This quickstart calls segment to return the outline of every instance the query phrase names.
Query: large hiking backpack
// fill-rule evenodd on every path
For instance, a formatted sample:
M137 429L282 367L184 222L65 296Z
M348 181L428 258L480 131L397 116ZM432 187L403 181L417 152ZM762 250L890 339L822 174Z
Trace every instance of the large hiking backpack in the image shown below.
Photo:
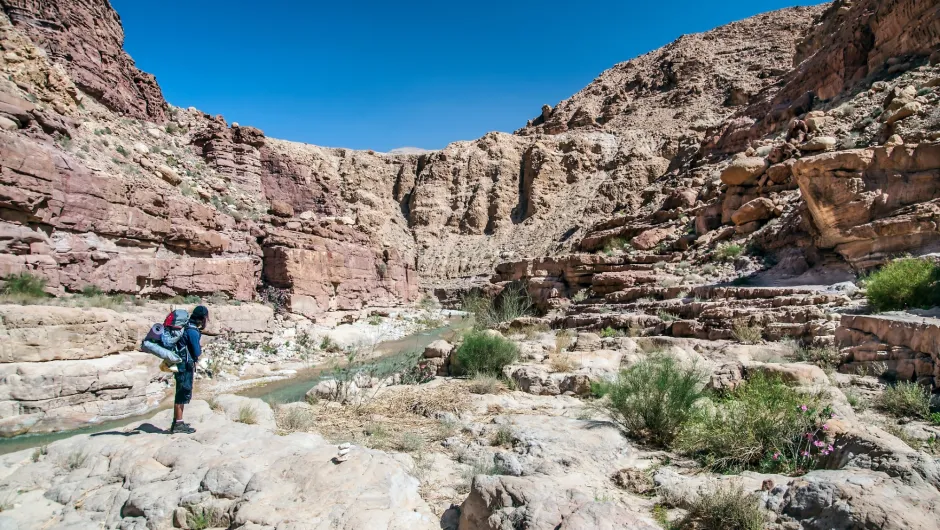
M154 324L141 344L141 351L152 354L172 364L179 364L183 360L178 353L178 344L184 333L185 328L189 321L189 316L187 310L179 309L171 312L162 323Z

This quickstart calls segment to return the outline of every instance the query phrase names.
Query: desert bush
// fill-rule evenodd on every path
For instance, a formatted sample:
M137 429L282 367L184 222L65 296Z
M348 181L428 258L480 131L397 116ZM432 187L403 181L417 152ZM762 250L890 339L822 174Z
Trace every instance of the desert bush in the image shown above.
M612 255L616 252L624 249L630 242L623 238L616 237L607 241L603 247L602 252L607 255Z
M478 331L471 331L465 335L462 343L456 352L458 368L461 373L473 375L478 374L484 374L499 376L502 372L503 367L516 361L519 355L519 350L517 345L511 341L500 336Z
M597 399L602 399L610 392L611 384L609 381L593 381L589 384L591 389L590 394L593 397Z
M759 325L750 325L746 320L742 319L734 322L732 329L732 334L735 339L744 344L757 344L763 339L763 327Z
M600 338L611 338L624 337L627 335L623 331L615 329L611 327L607 327L600 332Z
M277 423L278 427L286 431L297 431L304 432L313 428L316 420L315 416L311 410L305 407L295 406L286 407L285 413L277 415Z
M503 384L499 378L495 376L486 374L475 374L470 379L468 389L471 393L483 395L484 394L496 394L503 388Z
M320 350L330 353L336 353L342 351L342 348L331 337L327 335L322 338L320 344Z
M590 290L588 289L581 289L571 297L571 300L576 303L583 302L589 298Z
M657 317L664 322L671 322L680 320L679 317L661 308L657 313Z
M887 387L877 399L876 403L879 408L897 417L910 417L922 419L928 418L930 414L930 399L929 390L916 383L903 381Z
M16 302L26 302L40 298L46 298L48 295L44 292L48 280L36 276L27 272L6 276L3 287L0 291L5 301Z
M512 447L514 439L517 437L511 427L506 425L501 425L496 431L493 436L492 444L493 446Z
M867 299L872 308L878 312L916 308L926 309L940 305L940 268L931 260L919 258L903 258L891 262L867 277L865 283Z
M702 530L760 530L764 528L766 523L766 517L760 507L760 496L755 493L746 493L740 485L736 486L727 485L718 487L710 491L701 491L690 507L681 527L686 528L694 528Z
M252 425L257 423L257 412L253 406L249 404L244 404L239 408L238 415L236 421L242 423Z
M555 337L555 350L557 353L561 353L568 349L571 345L574 338L574 334L569 330L565 329L558 332Z
M794 358L801 362L806 362L814 364L823 368L834 368L840 365L842 360L839 350L835 347L831 345L813 346L807 346L796 342L793 347L794 351Z
M869 405L868 400L856 391L850 389L845 391L845 395L848 403L855 411L860 412L868 409Z
M87 453L80 451L74 451L68 455L65 464L66 469L70 471L78 469L84 467L88 457Z
M691 413L693 405L702 395L704 375L697 367L682 367L674 358L662 355L653 355L620 372L616 380L609 383L606 389L607 402L603 405L613 420L631 435L662 446L669 446Z
M832 449L825 440L828 427L825 423L831 416L831 410L822 406L819 395L806 395L786 385L778 378L757 374L740 387L726 395L712 408L700 408L691 417L676 440L676 447L683 453L698 457L707 467L719 471L735 471L759 467L766 471L792 472L812 468L817 454L827 455Z
M721 245L715 250L714 257L720 261L731 261L742 255L745 248L738 244L729 243L727 244Z
M417 453L422 451L425 447L425 440L418 435L412 432L405 432L395 441L395 448L398 450L410 453Z
M557 353L550 356L550 366L554 372L573 372L581 367L580 361L576 358L569 354L561 353Z
M463 311L470 313L474 316L474 328L479 329L492 329L504 322L508 322L520 317L528 315L532 312L533 304L523 285L518 283L508 285L496 298L491 298L474 293L463 298L461 305Z
M206 399L206 401L211 410L217 412L223 412L224 408L214 395Z

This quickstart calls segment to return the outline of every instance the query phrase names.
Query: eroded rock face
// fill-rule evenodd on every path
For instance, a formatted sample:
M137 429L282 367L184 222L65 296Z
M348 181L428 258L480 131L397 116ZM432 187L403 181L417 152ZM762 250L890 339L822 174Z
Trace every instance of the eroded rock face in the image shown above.
M842 349L845 361L840 369L846 373L853 373L863 367L880 374L881 369L895 375L899 380L916 381L936 389L940 368L940 321L934 316L923 316L901 312L895 312L877 315L844 315L835 337Z
M165 122L167 115L167 105L154 76L138 70L129 55L123 50L124 34L120 19L107 0L3 0L0 5L20 31L26 33L33 42L44 49L53 60L64 65L73 81L81 90L97 99L112 111L157 122Z
M78 291L91 283L106 291L166 295L222 292L246 301L253 297L260 270L260 250L250 234L238 231L234 220L200 203L184 197L168 183L143 176L102 174L86 167L80 160L28 138L0 135L0 202L6 214L2 227L7 252L0 256L0 267L4 275L28 271L47 277L51 288Z
M831 4L797 45L792 68L784 78L784 86L777 91L765 91L755 98L751 105L740 113L741 119L725 126L719 149L729 153L739 150L743 140L753 139L770 131L786 126L791 119L810 110L816 99L826 100L836 97L869 75L892 73L910 68L912 62L925 60L940 44L940 29L937 4L917 0L838 0Z
M915 146L895 146L843 151L801 159L793 165L793 171L818 233L816 244L822 248L833 248L849 262L860 268L868 268L896 255L910 252L920 254L936 248L940 239L936 221L937 209L934 199L940 192L940 143L925 143Z

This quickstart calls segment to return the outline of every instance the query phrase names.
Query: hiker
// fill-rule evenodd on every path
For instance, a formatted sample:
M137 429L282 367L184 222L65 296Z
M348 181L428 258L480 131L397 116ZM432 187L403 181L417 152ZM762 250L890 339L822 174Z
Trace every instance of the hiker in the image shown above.
M183 360L178 366L180 370L175 374L176 390L174 402L174 418L169 433L191 434L195 432L194 428L183 421L184 406L190 403L192 396L196 364L201 354L201 331L205 329L209 319L208 309L204 306L197 306L191 313L180 343L180 355Z

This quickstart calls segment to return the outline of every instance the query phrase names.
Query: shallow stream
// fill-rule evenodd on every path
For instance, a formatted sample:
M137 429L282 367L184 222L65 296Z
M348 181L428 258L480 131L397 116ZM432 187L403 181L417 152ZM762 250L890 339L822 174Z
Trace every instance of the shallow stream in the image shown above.
M47 445L53 442L74 436L121 429L129 425L150 419L159 412L171 408L172 404L169 398L156 409L148 413L91 425L78 429L49 433L29 434L7 438L0 438L0 455ZM270 403L286 403L302 401L307 391L317 384L330 370L330 365L314 367L298 372L295 376L281 380L254 385L234 393L239 395L262 399ZM450 340L469 324L464 318L454 317L443 327L418 333L399 339L377 344L374 355L376 360L407 351L423 350L429 344L439 339Z

